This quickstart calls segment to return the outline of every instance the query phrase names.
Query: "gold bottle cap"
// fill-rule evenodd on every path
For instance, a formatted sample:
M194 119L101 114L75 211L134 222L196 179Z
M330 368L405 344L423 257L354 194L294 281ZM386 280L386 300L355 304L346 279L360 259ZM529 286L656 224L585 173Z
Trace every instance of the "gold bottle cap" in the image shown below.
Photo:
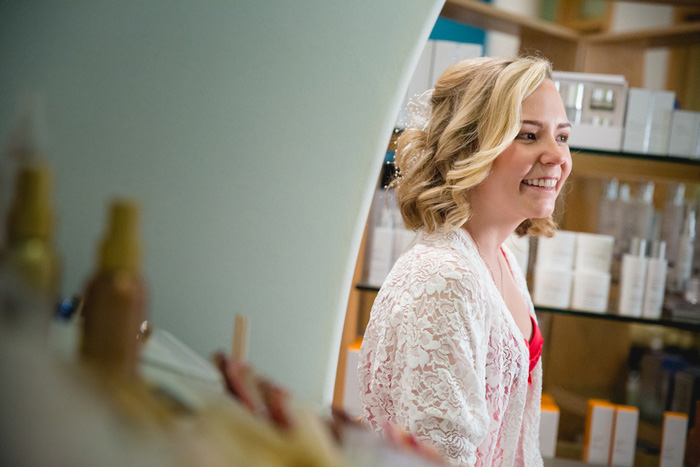
M18 240L30 238L37 238L48 241L52 235L54 222L51 204L51 192L52 174L48 166L41 164L23 166L18 170L13 201L9 209L7 227L8 243L12 244Z
M118 199L112 202L110 209L110 216L109 227L99 248L99 271L110 271L123 270L131 272L139 272L141 264L141 248L138 230L139 215L140 209L139 204L133 200Z

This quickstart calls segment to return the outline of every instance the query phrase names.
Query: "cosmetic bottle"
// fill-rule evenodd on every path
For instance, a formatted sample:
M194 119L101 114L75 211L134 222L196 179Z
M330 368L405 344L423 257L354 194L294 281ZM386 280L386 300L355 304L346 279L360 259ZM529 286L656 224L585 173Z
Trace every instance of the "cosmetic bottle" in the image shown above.
M694 252L694 246L696 234L696 214L694 209L688 209L686 212L683 226L678 244L677 258L674 270L674 290L681 293L685 291L686 286L691 277Z
M118 200L111 204L109 225L98 250L97 270L87 284L84 295L84 303L82 313L82 337L80 347L80 356L82 361L95 370L124 379L131 379L137 376L139 345L137 341L140 329L146 318L146 287L141 274L141 244L138 232L138 221L139 207L134 201Z
M627 217L629 221L630 228L627 232L629 236L645 239L649 241L652 235L652 229L654 217L653 195L655 186L653 181L639 183L637 197L632 203L632 208Z
M629 214L630 208L630 184L622 183L619 188L618 200L615 204L616 215L615 216L615 257L619 260L624 253L629 250L629 242L627 237L628 219L631 215Z
M601 200L599 206L597 225L597 233L605 235L614 235L615 231L616 208L615 208L618 198L618 190L619 184L617 179L613 178L606 183L604 189L604 195Z
M14 198L7 215L6 236L6 249L2 255L3 261L16 271L29 288L49 300L54 300L58 297L59 269L58 255L53 245L54 216L51 201L51 172L46 165L31 165L20 168L16 178Z
M685 188L685 184L680 183L678 184L672 184L669 188L668 198L663 211L660 235L660 239L666 242L667 248L666 254L670 270L674 268L678 249L678 242L683 224Z
M623 255L621 271L618 311L620 315L639 317L642 315L642 311L644 298L644 290L646 279L646 264L647 260L645 256L646 246L646 240L634 237L631 242L629 253Z
M666 242L662 241L655 241L652 245L651 254L647 261L647 269L642 316L651 319L660 319L662 312L662 308L665 291L667 268L667 262L665 258Z

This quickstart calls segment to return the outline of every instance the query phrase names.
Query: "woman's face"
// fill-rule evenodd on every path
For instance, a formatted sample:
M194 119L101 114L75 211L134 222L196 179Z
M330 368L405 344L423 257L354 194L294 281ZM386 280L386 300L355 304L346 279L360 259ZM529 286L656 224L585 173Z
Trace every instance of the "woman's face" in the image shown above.
M554 209L556 198L571 170L572 161L567 141L571 130L561 98L553 82L546 79L522 104L522 125L517 137L508 148L495 159L490 174L482 183L470 191L470 203L475 212L479 209L487 209L491 216L507 216L503 219L519 223L529 218L545 218L551 215Z

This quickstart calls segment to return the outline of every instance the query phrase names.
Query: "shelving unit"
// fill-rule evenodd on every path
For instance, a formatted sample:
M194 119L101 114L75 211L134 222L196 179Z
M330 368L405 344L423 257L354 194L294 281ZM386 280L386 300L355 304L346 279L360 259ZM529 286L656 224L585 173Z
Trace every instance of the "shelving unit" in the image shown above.
M650 326L658 326L680 332L700 333L700 324L667 319L655 320L537 307L547 337L544 353L544 389L553 395L562 409L562 424L583 422L587 396L618 398L624 387L625 369L634 330ZM680 24L671 27L621 33L600 33L585 35L571 29L498 9L488 4L473 0L447 0L441 13L442 17L483 29L502 32L519 36L521 53L536 53L546 56L557 70L624 75L630 87L642 87L644 75L644 53L648 48L669 47L676 52L700 46L700 23ZM563 206L560 219L561 227L567 230L594 232L597 220L597 204L605 180L615 176L622 182L652 180L656 182L655 203L658 207L665 198L669 182L700 184L700 160L638 154L606 152L572 148L573 170L563 197ZM339 359L338 375L334 404L342 405L342 378L345 373L345 350L362 332L378 289L362 284L362 264L365 246L363 241L354 276ZM660 426L644 422L640 424L639 439L653 445L660 445ZM670 90L694 76L682 63L676 62L679 67L677 79L669 80Z

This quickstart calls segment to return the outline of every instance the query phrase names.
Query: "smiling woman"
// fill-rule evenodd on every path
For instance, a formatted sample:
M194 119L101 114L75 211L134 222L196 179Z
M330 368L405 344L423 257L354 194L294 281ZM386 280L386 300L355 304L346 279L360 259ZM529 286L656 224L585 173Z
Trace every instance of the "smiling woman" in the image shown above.
M502 244L510 234L551 236L555 227L551 218L557 196L571 170L571 158L567 142L570 128L561 99L550 77L550 63L540 58L480 58L460 62L445 71L437 83L430 102L430 120L425 130L407 130L398 141L396 194L406 226L420 232L411 247L399 258L376 298L363 342L359 368L363 419L380 432L389 424L396 424L436 447L449 459L459 465L541 465L538 438L542 374L539 359L543 343L524 278L511 253Z

